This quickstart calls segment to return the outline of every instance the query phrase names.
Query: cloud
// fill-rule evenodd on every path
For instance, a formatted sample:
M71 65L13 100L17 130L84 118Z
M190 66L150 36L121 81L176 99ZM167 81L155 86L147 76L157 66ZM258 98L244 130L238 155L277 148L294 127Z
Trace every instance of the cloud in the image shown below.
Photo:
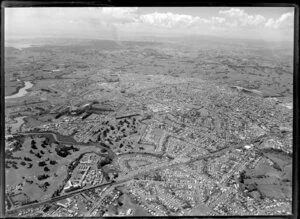
M220 10L219 13L222 14L226 15L230 17L239 17L243 16L244 12L243 10L236 8L232 8L228 10Z
M236 28L238 26L238 22L237 21L234 21L230 22L226 22L224 25L229 28Z
M212 22L215 23L220 23L220 24L224 23L226 19L222 17L212 17Z
M74 8L65 10L64 13L59 19L64 20L69 20L70 23L74 23L74 21L77 21L77 23L85 23L91 25L102 25L106 23L115 24L124 24L129 23L136 22L138 18L137 12L138 8L134 7L124 7L120 8L112 7L104 7L102 8L79 8L81 9Z
M110 20L111 21L122 23L128 23L137 21L138 17L137 12L138 8L136 7L122 7L118 8L114 7L103 7L105 8L101 8L99 15L102 17L103 17Z
M197 16L193 16L184 14L176 14L169 12L165 13L153 12L155 13L145 14L140 16L139 18L139 22L149 24L155 26L167 28L180 27L198 27L204 24L209 25L220 24L224 23L226 19L222 17L200 18L202 17Z
M100 9L103 14L109 14L115 16L122 16L120 17L131 15L136 13L138 9L137 7L122 7L116 8L118 7L104 7Z
M273 18L270 18L265 24L266 27L273 28L273 29L286 28L293 27L294 23L294 13L290 12L289 12L281 15L278 19L274 20Z
M221 26L212 26L211 29L216 32L225 32L229 30L227 27Z
M237 23L236 22L237 26L246 27L255 27L260 25L264 23L266 19L264 16L257 14L253 15L247 14L244 10L237 8L230 8L232 9L225 10L221 10L220 9L219 14L222 14L232 19L236 19Z
M174 14L170 12L166 13L162 13L154 12L155 13L145 14L140 16L139 18L141 22L150 24L155 26L159 26L163 27L170 28L177 26L188 26L201 19L198 16L194 17L190 15L180 14Z
M165 12L144 10L134 7L107 7L61 8L5 8L5 30L6 34L23 36L49 35L72 36L76 35L86 37L86 36L119 40L131 36L153 34L169 36L179 34L189 34L224 35L249 38L254 37L259 37L260 34L267 38L272 38L285 39L289 36L293 36L292 31L293 21L294 13L287 11L272 17L265 17L261 15L270 14L260 10L261 14L250 13L247 9L241 8L225 8L214 10L211 14L190 14L187 12L178 12L171 11Z

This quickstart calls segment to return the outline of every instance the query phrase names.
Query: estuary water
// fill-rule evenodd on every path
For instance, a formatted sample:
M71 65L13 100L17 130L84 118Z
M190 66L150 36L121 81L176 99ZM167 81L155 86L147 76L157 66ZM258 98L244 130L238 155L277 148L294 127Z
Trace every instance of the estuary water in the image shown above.
M29 81L25 81L24 84L25 82L25 86L20 89L19 89L18 93L8 96L5 96L5 100L10 99L18 98L23 96L28 93L27 90L31 88L32 86L33 88L33 84Z

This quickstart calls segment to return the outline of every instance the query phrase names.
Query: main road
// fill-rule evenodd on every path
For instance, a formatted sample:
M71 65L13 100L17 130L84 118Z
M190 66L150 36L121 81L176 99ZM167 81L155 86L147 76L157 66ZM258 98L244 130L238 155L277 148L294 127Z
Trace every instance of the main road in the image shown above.
M13 214L21 210L29 208L35 208L45 204L58 201L86 191L88 191L110 185L115 186L119 185L131 180L138 175L147 173L150 171L161 169L169 168L180 165L187 164L203 159L216 156L223 154L227 151L240 148L246 145L250 144L259 143L262 139L266 137L266 135L259 137L242 142L238 144L229 146L230 147L225 148L213 153L198 156L192 159L182 161L180 160L176 161L176 159L171 161L167 161L157 164L147 166L147 167L136 170L129 172L125 175L119 177L114 181L98 185L80 189L69 193L43 201L36 203L25 205L6 212L8 214Z

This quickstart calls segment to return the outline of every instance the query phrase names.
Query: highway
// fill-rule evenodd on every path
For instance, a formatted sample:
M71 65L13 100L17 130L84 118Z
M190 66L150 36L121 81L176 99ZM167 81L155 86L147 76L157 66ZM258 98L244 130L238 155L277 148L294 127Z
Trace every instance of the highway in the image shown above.
M121 184L129 180L122 180L124 181L112 182L106 183L90 187L76 190L60 196L56 197L43 201L36 203L31 204L22 206L18 208L16 208L12 210L6 211L7 214L12 214L17 212L18 211L23 210L27 208L35 208L40 206L41 205L47 204L53 202L59 201L60 200L65 199L72 196L83 192L88 191L106 186L112 185L117 186L115 185Z
M249 144L253 144L258 142L262 139L266 137L265 135L257 138L248 140L240 143L236 145L233 145L227 148L222 149L216 152L199 156L195 158L182 162L181 163L179 159L177 164L173 159L171 164L170 165L170 161L163 162L159 164L150 165L144 168L138 169L140 170L135 170L130 172L124 176L118 177L115 182L111 182L86 188L81 189L56 197L40 202L22 206L6 212L8 214L13 214L17 212L18 211L23 210L29 208L33 208L49 203L58 201L72 196L80 193L83 192L110 185L112 186L116 186L124 183L131 180L135 177L141 174L144 174L150 171L152 171L160 169L171 168L175 166L186 164L188 164L199 160L208 158L220 155L230 150L237 149L244 146Z

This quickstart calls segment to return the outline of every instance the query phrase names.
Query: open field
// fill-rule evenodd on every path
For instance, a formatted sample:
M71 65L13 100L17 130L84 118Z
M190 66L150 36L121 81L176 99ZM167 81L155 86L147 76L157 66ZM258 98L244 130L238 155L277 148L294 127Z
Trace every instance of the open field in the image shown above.
M7 187L11 188L13 194L17 193L24 194L29 197L29 201L49 199L61 184L56 182L62 182L68 176L68 168L71 163L83 153L97 151L95 147L84 147L80 148L76 147L74 151L66 151L69 155L58 153L57 148L61 147L63 150L65 146L56 144L43 137L34 137L26 136L20 150L10 153L12 154L5 159L9 168L6 171L6 183ZM9 162L14 162L15 164L11 166ZM20 185L20 189L14 189Z

